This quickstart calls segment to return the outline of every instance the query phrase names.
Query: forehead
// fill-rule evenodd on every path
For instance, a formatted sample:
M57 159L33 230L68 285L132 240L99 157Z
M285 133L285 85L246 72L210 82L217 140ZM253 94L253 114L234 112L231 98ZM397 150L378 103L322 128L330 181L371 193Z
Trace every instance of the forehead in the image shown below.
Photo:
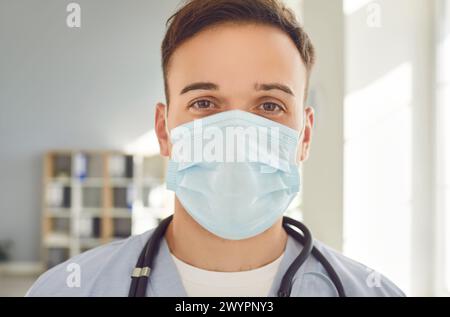
M296 95L303 95L307 77L306 69L296 46L289 36L284 32L276 27L259 24L237 24L227 23L221 25L210 27L200 32L177 48L172 57L169 65L167 79L170 87L171 95L178 93L180 88L189 83L200 81L210 81L216 83L225 89L235 91L239 88L252 88L255 82L281 82L292 87Z

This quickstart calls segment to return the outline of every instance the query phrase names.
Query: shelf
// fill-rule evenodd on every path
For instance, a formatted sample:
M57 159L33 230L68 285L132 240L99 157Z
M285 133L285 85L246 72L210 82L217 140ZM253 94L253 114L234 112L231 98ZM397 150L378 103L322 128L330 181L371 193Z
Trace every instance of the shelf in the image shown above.
M97 187L101 187L104 186L105 182L103 178L95 178L91 177L93 178L84 178L79 180L81 186Z
M9 261L7 262L0 262L0 276L15 276L19 277L28 276L37 276L43 273L45 270L41 262L15 262Z
M83 217L87 216L92 217L101 217L103 212L103 210L102 208L88 207L82 207L80 212L80 216Z
M145 186L157 186L161 185L165 183L165 181L164 179L156 178L151 178L147 177L142 179L142 184Z
M132 210L123 208L112 208L110 211L110 213L111 217L118 218L131 218L132 216Z
M132 216L132 210L125 208L111 208L107 209L97 208L93 208L85 207L87 208L82 208L79 215L82 217L99 217L103 216L104 210L108 216L119 218L128 218ZM58 209L47 209L45 213L48 217L61 218L66 218L71 217L71 210L67 208L60 208Z
M123 237L112 237L110 241L113 242L121 241L127 238Z
M80 247L83 249L89 249L94 248L101 245L102 243L101 239L97 238L90 238L80 237Z
M71 209L69 208L54 208L48 207L46 211L46 213L49 217L60 218L67 218L71 216Z
M69 248L71 239L70 235L55 233L53 233L44 238L44 243L47 247L54 248Z
M110 241L121 240L131 235L132 230L134 210L130 206L137 206L144 196L164 184L164 178L166 162L161 156L149 156L133 155L117 151L91 151L73 150L63 151L48 152L44 159L43 183L42 230L43 263L49 267L66 260L70 257Z
M113 178L109 178L109 185L112 186L129 186L134 184L134 180L129 178L121 178L115 177Z
M72 181L73 180L69 177L51 177L53 178L49 178L47 182L47 185L58 184L70 186Z

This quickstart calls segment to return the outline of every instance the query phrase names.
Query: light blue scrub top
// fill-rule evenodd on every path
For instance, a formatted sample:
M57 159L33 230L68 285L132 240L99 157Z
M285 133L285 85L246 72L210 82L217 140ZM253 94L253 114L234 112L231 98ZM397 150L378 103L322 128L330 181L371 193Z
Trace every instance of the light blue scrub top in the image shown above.
M63 263L58 265L41 275L27 293L27 296L128 296L132 273L140 253L153 230L143 234L130 237L124 240L110 243L85 252ZM321 251L337 272L343 283L347 296L404 296L403 292L388 279L363 265L344 256L316 240L314 245ZM147 288L147 296L164 296L183 297L187 296L176 267L171 256L166 240L162 239L161 243L149 281ZM291 296L303 297L312 296L322 297L339 296L336 289L322 265L311 255L298 271L293 280ZM268 296L272 297L276 296L282 278L287 269L302 249L302 245L293 238L289 236L283 257ZM66 281L73 271L67 270L70 263L79 264L81 281L79 287L69 287Z

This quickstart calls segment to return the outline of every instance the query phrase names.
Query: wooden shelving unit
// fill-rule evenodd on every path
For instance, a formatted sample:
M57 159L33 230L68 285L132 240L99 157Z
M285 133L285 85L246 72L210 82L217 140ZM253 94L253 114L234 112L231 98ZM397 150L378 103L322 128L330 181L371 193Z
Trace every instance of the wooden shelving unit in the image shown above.
M150 228L161 218L172 212L170 193L165 190L164 180L167 161L158 155L150 156L132 155L116 151L72 151L60 150L47 153L44 158L42 222L42 260L45 267L49 268L87 250L111 241L124 238Z

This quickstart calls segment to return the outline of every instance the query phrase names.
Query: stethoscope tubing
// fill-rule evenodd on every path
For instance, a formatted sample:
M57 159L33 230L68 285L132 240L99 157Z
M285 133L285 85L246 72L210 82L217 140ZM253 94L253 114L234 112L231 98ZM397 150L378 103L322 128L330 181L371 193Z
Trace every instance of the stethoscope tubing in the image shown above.
M289 297L291 293L293 279L296 273L311 254L320 262L327 272L337 291L340 298L346 296L342 282L333 267L323 254L314 246L312 235L309 229L303 223L288 217L283 217L283 227L290 236L303 245L302 251L291 264L284 275L280 284L279 290L277 294L280 297ZM145 297L150 273L155 263L153 263L159 248L160 242L174 216L172 215L162 220L146 243L139 257L131 278L132 279L128 296L131 297ZM301 233L291 227L297 227L302 233Z

